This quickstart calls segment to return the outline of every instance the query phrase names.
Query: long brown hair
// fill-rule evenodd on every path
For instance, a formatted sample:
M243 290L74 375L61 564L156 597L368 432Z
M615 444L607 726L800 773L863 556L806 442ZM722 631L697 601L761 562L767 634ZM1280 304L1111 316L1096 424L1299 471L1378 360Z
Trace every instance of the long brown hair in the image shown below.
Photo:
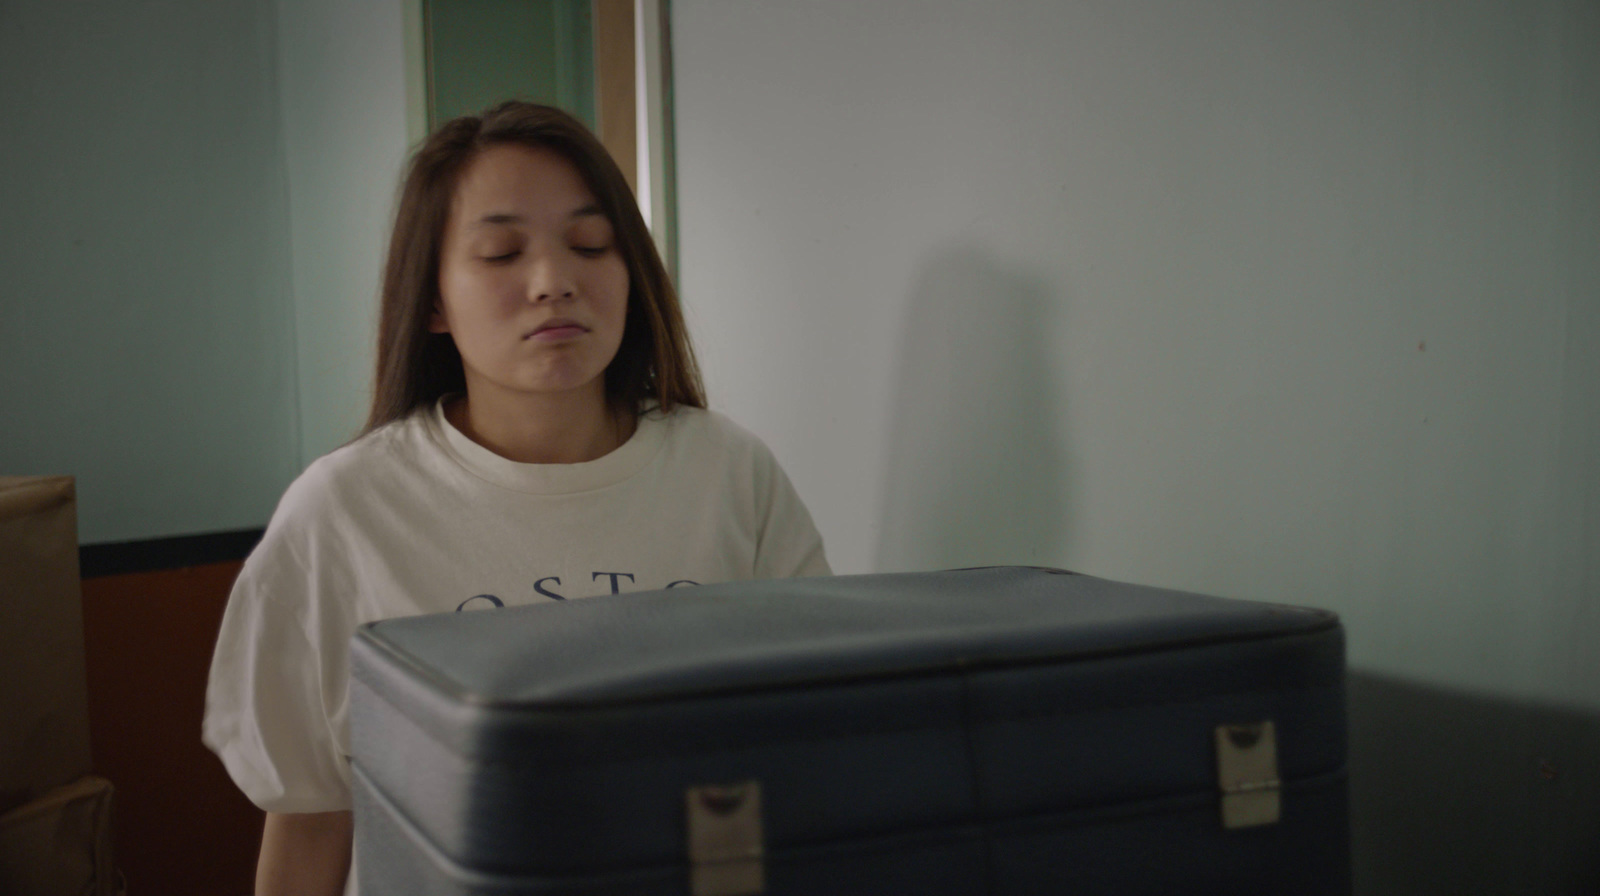
M630 280L623 340L605 373L606 397L616 406L637 413L653 404L668 412L678 405L705 407L704 389L675 292L625 178L597 138L584 125L560 109L511 100L480 115L455 118L438 129L414 155L405 176L384 270L373 398L365 433L466 388L461 358L449 333L429 333L429 316L439 304L440 253L458 178L479 152L493 145L517 144L554 150L575 166L612 225Z

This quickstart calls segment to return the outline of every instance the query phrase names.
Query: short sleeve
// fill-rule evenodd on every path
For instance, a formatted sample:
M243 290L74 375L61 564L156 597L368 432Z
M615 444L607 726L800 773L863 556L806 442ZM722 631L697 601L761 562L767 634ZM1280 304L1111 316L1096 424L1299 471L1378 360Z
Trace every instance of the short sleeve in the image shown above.
M759 499L764 503L761 528L758 539L754 574L757 579L767 579L825 575L831 574L822 539L809 513L789 479L765 445L761 445L757 460L757 486Z
M248 559L232 591L220 630L209 677L202 738L222 761L235 783L254 804L266 811L296 813L347 810L351 805L348 763L341 740L344 658L329 653L344 641L335 630L345 626L337 601L327 601L327 582L303 562L280 533L269 527L267 538Z

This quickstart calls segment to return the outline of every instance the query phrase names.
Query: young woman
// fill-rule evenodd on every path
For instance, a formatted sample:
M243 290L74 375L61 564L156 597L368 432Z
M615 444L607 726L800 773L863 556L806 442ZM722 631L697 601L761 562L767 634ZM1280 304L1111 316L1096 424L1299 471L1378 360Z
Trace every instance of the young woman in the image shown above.
M482 115L449 121L417 152L407 172L384 275L374 401L364 435L313 464L291 485L231 592L211 671L203 736L244 792L268 813L257 877L257 895L338 893L349 881L351 830L347 719L348 641L357 625L386 617L468 610L721 581L828 573L822 543L803 504L765 446L722 416L708 410L677 300L624 178L599 143L576 119L549 107L509 102Z

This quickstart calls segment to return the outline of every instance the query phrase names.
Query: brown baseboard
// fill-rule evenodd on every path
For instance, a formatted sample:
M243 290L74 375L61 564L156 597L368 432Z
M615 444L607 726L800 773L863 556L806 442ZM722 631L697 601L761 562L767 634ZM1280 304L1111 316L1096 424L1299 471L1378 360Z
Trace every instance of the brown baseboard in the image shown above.
M85 579L130 573L169 570L243 560L260 540L263 528L244 529L129 541L88 544L79 546L80 576Z

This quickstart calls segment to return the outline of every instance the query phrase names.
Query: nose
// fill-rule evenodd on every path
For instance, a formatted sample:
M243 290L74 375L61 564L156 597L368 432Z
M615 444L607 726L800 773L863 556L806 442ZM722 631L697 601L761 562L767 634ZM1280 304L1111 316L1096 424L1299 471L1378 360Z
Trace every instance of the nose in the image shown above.
M527 287L527 299L535 303L560 299L571 299L575 293L576 285L570 265L557 252L547 252L534 259L530 269Z

